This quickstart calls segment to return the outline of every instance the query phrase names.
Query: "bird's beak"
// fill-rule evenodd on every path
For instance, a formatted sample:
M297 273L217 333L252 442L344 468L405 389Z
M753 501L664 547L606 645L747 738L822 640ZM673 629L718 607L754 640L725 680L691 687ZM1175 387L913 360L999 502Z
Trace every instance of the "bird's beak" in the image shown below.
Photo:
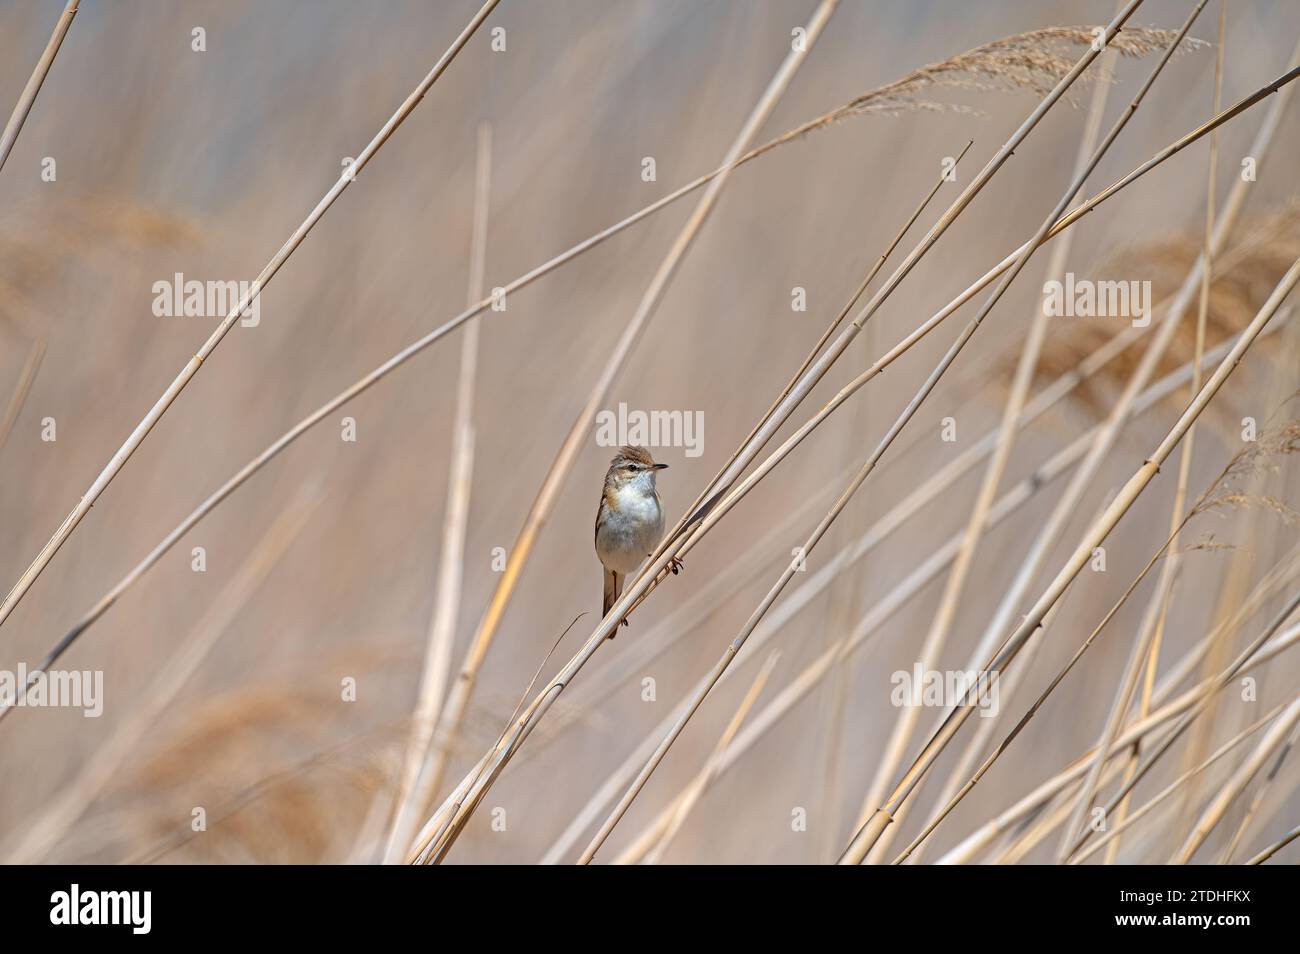
M657 463L652 466L652 470L659 470L668 469L669 465L661 463Z

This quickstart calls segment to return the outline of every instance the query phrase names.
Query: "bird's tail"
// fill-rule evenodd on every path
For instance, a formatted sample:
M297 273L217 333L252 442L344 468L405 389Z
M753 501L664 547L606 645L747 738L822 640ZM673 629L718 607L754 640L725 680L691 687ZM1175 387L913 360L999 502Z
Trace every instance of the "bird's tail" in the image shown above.
M624 575L606 568L603 572L603 608L602 615L606 615L617 600L621 593Z

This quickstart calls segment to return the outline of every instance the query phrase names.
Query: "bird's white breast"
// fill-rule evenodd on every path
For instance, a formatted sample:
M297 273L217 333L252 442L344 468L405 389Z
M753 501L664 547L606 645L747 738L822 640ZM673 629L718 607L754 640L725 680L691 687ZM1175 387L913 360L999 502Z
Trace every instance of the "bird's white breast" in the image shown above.
M616 494L619 512L629 521L636 524L646 524L653 525L662 523L662 511L657 497L652 493L646 493L635 487L623 487Z
M614 495L617 506L607 509L597 541L597 547L601 560L607 567L622 573L629 573L637 568L662 537L664 528L664 516L655 493L646 493L634 487L622 487Z

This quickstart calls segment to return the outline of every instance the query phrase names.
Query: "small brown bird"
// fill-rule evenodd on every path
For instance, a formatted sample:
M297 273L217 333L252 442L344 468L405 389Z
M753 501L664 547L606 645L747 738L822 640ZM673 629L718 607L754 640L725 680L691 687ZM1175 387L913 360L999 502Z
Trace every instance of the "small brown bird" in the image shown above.
M623 446L612 460L606 475L595 524L595 549L603 568L603 613L607 614L621 593L625 577L637 569L660 541L664 532L664 513L656 487L656 473L669 465L655 462L645 447ZM673 572L678 572L674 561Z

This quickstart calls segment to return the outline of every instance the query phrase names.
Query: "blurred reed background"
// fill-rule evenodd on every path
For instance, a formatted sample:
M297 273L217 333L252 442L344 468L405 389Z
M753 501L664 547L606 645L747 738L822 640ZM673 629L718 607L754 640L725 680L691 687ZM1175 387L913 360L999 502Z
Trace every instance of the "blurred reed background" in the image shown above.
M60 667L105 672L104 717L48 708L16 711L0 727L0 858L49 861L320 862L376 860L401 768L436 592L462 331L427 350L305 435L193 530L68 651ZM0 669L32 663L202 499L286 429L390 355L463 310L471 257L477 128L492 126L491 179L484 285L491 290L718 164L814 5L808 2L505 0L263 294L258 327L233 329L0 630ZM154 317L152 283L173 277L249 281L478 9L472 2L84 2L0 178L0 383L6 401L37 368L0 453L0 578L16 579L217 319ZM908 109L846 118L737 169L605 405L704 412L703 456L656 448L670 524L728 459L937 177L944 159L975 143L876 284L1042 98L1035 89L940 88L923 96L963 110ZM970 305L858 393L719 525L576 679L470 820L449 862L538 862L608 777L710 667L973 311ZM457 668L496 585L493 548L510 548L549 464L695 199L688 197L516 294L481 318L472 485L453 666ZM834 862L851 836L901 710L890 703L891 673L912 668L945 584L938 574L706 788L661 855L668 863ZM765 140L921 66L1025 30L1108 23L1112 0L844 1L757 139ZM561 630L586 613L543 669L550 676L599 619L600 586L590 527L610 450L591 430L528 564L479 677L439 797L494 743ZM1032 234L1069 181L1093 90L1083 83L1053 110L872 321L781 433L788 433L876 358ZM1046 276L1050 245L1036 255L783 597L996 426ZM1245 482L1241 504L1197 517L1183 534L1184 553L1164 619L1161 677L1272 573L1294 568L1296 536L1281 505L1300 507L1297 461L1278 455ZM998 763L926 843L932 861L1098 742L1158 579L1153 570ZM1202 247L1209 147L1203 139L1075 225L1066 268L1081 276L1152 280L1157 299L1178 289ZM778 626L776 660L750 714L758 713L966 523L985 468L981 462ZM1065 597L992 738L1001 739L1166 539L1178 476L1177 453L1108 540L1106 573L1085 570ZM1228 247L1248 247L1213 285L1206 348L1243 329L1297 254L1295 159L1300 122L1287 110ZM1201 417L1188 481L1189 505L1243 448L1241 420L1300 416L1300 331L1280 316ZM1093 194L1213 114L1216 48L1177 54L1080 195ZM699 773L769 654L746 646L598 856L613 861ZM1069 476L1067 472L984 535L939 666L964 666ZM1233 0L1228 7L1221 101L1230 104L1284 73L1300 32L1300 8L1283 0ZM1257 700L1243 702L1235 685L1133 792L1134 809L1294 693L1300 664L1285 652L1257 670ZM1137 363L1141 343L1022 431L1001 485L1005 492L1105 417ZM1186 384L1126 425L1017 612L1025 612L1089 522L1167 431L1189 398ZM1220 860L1245 820L1232 860L1245 860L1296 826L1298 765L1258 773L1194 860ZM1125 836L1113 861L1165 861L1256 744L1246 739ZM221 606L210 651L97 786L82 777L212 608ZM16 101L63 4L0 2L0 94ZM1129 325L1111 318L1049 320L1035 392ZM1186 685L1227 665L1294 592L1289 576L1226 633ZM1216 196L1224 201L1272 97L1221 128ZM894 855L919 831L959 759L946 752L894 841ZM1119 59L1102 129L1121 113L1159 56ZM1177 30L1190 4L1147 0L1130 23ZM89 797L45 842L32 826L68 791ZM754 562L724 594L670 618L741 557ZM1193 358L1195 305L1158 374ZM1002 860L1053 861L1056 832ZM1190 35L1215 44L1220 4L1213 0ZM906 754L913 756L938 713L923 711ZM791 310L793 287L807 289L807 311ZM207 810L207 831L190 831L194 808ZM41 181L43 158L57 161L57 181ZM356 419L356 442L341 440L343 417ZM193 28L205 28L207 52L191 50ZM506 51L492 51L492 27L505 28ZM589 829L558 859L573 861ZM971 860L996 861L1008 841Z

